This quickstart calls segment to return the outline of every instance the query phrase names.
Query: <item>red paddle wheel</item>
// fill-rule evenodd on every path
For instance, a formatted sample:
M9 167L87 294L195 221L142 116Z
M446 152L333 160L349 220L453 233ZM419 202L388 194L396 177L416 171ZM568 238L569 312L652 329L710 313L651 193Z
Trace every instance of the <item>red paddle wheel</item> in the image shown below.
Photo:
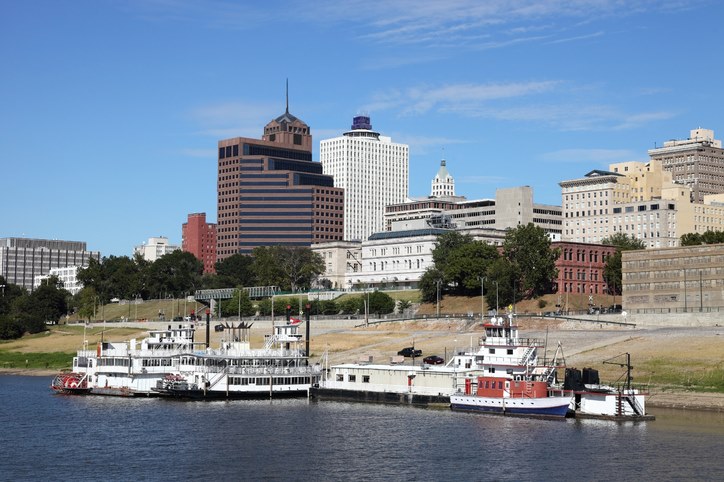
M57 393L68 394L83 394L88 393L90 389L87 384L87 380L85 375L71 372L72 373L62 373L57 375L51 384L51 389Z

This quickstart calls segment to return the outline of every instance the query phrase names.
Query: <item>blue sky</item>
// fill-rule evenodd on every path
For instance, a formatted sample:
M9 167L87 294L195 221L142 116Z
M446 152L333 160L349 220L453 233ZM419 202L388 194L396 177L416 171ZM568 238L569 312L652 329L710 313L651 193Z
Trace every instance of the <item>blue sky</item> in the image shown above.
M560 205L559 180L574 178L613 162L648 159L646 150L671 138L684 139L694 127L714 129L718 140L724 136L721 54L724 8L717 0L670 0L648 1L600 0L554 1L496 0L277 1L253 2L176 0L3 1L0 19L0 110L0 176L2 188L0 235L84 241L104 255L127 255L150 236L167 236L171 242L181 244L181 226L189 212L206 212L208 221L216 222L216 141L234 136L261 137L264 124L285 111L285 79L289 79L290 111L311 126L317 162L319 141L347 131L355 114L368 113L376 130L410 146L410 196L428 196L431 180L444 156L455 179L457 193L472 199L494 197L496 188L531 185L537 202Z

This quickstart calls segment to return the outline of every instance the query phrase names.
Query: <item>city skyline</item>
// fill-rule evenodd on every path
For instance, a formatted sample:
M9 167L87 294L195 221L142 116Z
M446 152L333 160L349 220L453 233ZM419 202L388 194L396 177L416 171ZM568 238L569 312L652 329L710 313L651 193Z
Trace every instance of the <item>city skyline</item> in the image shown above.
M711 129L722 138L720 70L713 51L724 37L718 25L724 7L713 1L640 1L623 9L619 1L533 2L471 1L435 2L309 2L281 1L260 5L211 2L149 0L122 2L15 2L6 4L0 26L5 73L0 80L4 113L0 133L4 202L0 217L0 236L82 241L103 255L131 255L135 246L152 236L166 236L172 244L181 244L181 227L189 213L206 212L208 222L216 222L217 141L236 136L260 138L267 122L285 111L285 80L289 78L289 111L311 126L314 161L319 162L319 141L342 135L355 114L369 115L375 129L410 147L409 197L426 197L442 158L455 181L456 193L469 199L494 198L496 188L532 185L536 202L561 205L559 182L617 162L648 160L647 150L673 138L682 140L696 127Z

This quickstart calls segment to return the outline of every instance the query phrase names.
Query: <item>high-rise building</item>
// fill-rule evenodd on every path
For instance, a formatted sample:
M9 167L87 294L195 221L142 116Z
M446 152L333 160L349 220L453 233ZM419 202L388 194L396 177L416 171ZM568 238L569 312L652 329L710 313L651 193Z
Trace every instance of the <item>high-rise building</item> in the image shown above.
M672 181L672 173L663 169L661 160L652 160L648 163L632 162L611 164L608 171L598 170L589 171L584 177L560 182L563 208L563 227L562 240L583 243L597 243L618 233L641 240L648 248L671 247L678 246L681 235L689 233L702 233L708 230L724 231L724 194L705 195L702 203L692 202L692 187Z
M683 140L674 140L666 141L663 147L652 149L647 152L652 160L660 161L664 170L672 173L673 181L691 187L692 191L692 200L699 203L704 202L704 196L714 194L724 193L724 152L721 141L714 139L714 130L698 128L690 131L690 138Z
M68 267L73 266L87 267L92 257L100 261L100 252L87 251L85 242L36 239L18 238L2 238L0 242L0 273L7 283L17 285L32 291L35 277L49 274L52 268Z
M372 234L384 230L384 213L386 205L402 203L406 198L408 192L409 162L409 146L402 144L393 143L390 137L383 136L373 130L368 116L358 116L353 118L351 129L339 137L323 140L320 144L320 160L325 173L334 177L334 186L344 189L344 240L364 240Z
M182 250L192 254L204 264L204 273L215 273L216 253L216 224L206 222L206 213L194 213L188 215L188 221L182 225Z
M170 244L167 237L160 236L158 237L150 237L147 242L146 242L134 247L134 255L137 254L141 256L146 260L152 262L169 253L182 249L177 245Z
M286 112L266 125L261 140L239 137L218 141L218 184L217 259L221 260L238 253L250 254L255 247L278 245L309 247L316 243L342 240L344 214L343 205L344 191L335 186L331 176L323 174L322 164L312 161L312 137L310 127L301 120L289 113L288 100Z

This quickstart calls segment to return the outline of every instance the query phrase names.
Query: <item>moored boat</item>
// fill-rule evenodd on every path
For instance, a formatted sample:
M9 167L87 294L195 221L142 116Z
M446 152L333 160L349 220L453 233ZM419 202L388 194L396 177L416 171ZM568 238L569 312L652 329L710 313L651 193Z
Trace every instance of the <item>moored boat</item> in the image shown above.
M266 398L284 396L306 396L312 384L317 384L321 376L320 363L310 365L308 358L300 345L302 336L298 331L300 320L288 324L274 326L273 334L266 336L263 348L251 349L250 340L251 323L225 324L225 333L218 348L214 349L201 342L194 341L194 324L169 325L168 329L148 331L148 336L139 342L135 339L121 342L100 342L95 350L81 349L73 359L72 373L60 373L50 386L56 393L119 396L170 396L180 398Z
M551 389L545 381L518 381L500 377L490 377L484 376L477 379L477 390L475 394L454 394L450 396L451 409L456 410L478 411L506 415L517 415L556 418L564 418L568 412L572 397L572 392Z

